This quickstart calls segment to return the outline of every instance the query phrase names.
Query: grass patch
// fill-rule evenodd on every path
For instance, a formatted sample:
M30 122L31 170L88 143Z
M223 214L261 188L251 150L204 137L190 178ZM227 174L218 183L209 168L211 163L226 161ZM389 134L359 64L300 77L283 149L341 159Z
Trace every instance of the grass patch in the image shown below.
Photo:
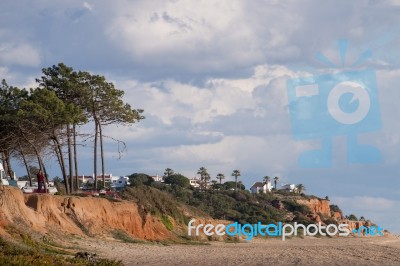
M61 265L70 265L91 266L95 265L106 266L122 266L123 264L119 261L104 259L99 259L94 262L90 262L84 259L78 259L71 256L59 255L62 253L54 253L55 250L36 241L28 235L20 234L21 239L15 239L12 241L8 240L8 241L0 237L0 265L22 265L31 266L52 265L56 266Z
M161 218L162 222L166 228L170 231L174 230L173 225L170 219L167 215L162 215Z
M108 266L119 266L123 265L122 262L113 260L103 259L97 259L93 262L91 262L86 259L82 259L74 258L75 250L67 250L70 248L56 247L61 246L56 243L47 235L44 236L37 240L28 234L24 233L15 226L9 226L6 228L11 237L5 238L0 237L0 265L25 265L29 266L54 265L74 265L91 266L95 265Z
M146 242L142 240L138 240L133 238L124 231L119 229L111 231L111 233L114 239L116 239L126 243L144 243Z

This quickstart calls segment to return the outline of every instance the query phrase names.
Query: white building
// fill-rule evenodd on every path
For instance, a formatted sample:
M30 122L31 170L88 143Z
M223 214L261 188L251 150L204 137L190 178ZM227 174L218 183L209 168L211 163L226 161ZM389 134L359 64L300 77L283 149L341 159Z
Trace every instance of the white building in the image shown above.
M152 179L156 182L164 182L164 180L162 176L159 176L158 174L155 176L151 176Z
M189 178L190 185L195 188L199 188L200 186L200 184L201 180L195 177L190 179Z
M281 189L284 190L288 191L289 192L295 192L296 190L296 185L294 184L286 184L282 185Z
M250 189L251 193L256 194L260 192L260 191L264 192L262 193L271 192L272 186L270 181L266 182L268 183L262 182L255 182Z
M110 187L117 190L125 188L128 185L130 185L129 178L124 176L120 176L118 177L112 177Z
M111 174L105 174L104 179L105 177L105 182L110 184L110 187L116 189L121 189L130 184L129 182L129 178L124 176L114 176ZM84 176L78 176L78 180L81 185L80 188L84 190L87 186L87 184L94 184L94 173L92 176L88 176L82 175ZM97 181L103 180L102 179L102 175L98 175L100 176L97 176Z

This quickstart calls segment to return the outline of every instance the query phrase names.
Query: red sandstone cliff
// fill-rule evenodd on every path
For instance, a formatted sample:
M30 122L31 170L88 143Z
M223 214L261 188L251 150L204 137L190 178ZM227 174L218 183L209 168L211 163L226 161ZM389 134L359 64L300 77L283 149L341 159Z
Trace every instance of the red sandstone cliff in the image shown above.
M331 217L330 202L329 200L323 199L318 199L312 198L314 199L299 199L298 198L297 203L305 205L315 214L320 214L325 215L329 217Z
M170 238L174 238L173 234L167 230L158 217L154 217L141 211L136 203L127 201L119 202L112 202L106 199L100 198L64 196L56 196L45 194L41 194L23 195L19 189L6 186L2 198L2 206L0 206L0 227L8 224L12 224L29 227L34 231L43 233L60 232L79 235L104 235L115 229L123 230L138 239L155 240Z
M332 212L330 208L330 201L326 199L322 199L315 198L311 199L299 199L295 201L300 204L305 205L309 208L312 213L309 216L309 218L316 222L322 222L324 217L325 218L332 218L337 222L343 221L344 219L342 212Z

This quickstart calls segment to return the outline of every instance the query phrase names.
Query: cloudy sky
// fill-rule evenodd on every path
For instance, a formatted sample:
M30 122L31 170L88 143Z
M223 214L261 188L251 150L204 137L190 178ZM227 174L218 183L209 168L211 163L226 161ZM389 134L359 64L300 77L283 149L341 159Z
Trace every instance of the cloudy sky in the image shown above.
M68 1L40 0L17 0L0 2L0 78L4 78L12 85L29 88L36 86L34 79L40 76L41 69L62 62L78 70L84 70L103 75L126 93L125 98L134 108L144 108L146 119L131 127L108 127L105 134L126 141L127 150L119 160L118 145L110 139L107 144L107 172L117 175L145 172L152 175L161 174L168 167L188 176L195 176L198 168L204 165L213 177L220 171L229 177L233 169L240 169L246 188L266 175L279 176L281 183L304 183L308 193L323 197L327 195L348 214L352 213L369 218L385 228L400 234L399 150L400 126L398 121L400 93L398 86L400 79L400 1L323 1L237 1L233 0L181 1L74 0ZM297 162L301 153L319 146L320 140L295 140L292 132L286 83L292 79L353 70L354 64L365 51L371 56L357 66L357 70L371 69L376 75L378 96L371 100L379 103L382 130L359 134L359 142L376 146L381 151L382 161L372 164L351 164L346 159L346 136L334 136L332 166L325 168L304 168ZM90 175L93 171L90 157L92 144L89 140L81 150L80 171ZM343 63L338 42L347 39L348 49ZM53 175L60 175L57 165L50 159L49 166ZM332 64L317 59L317 54L323 54ZM14 162L19 175L24 175L23 168Z

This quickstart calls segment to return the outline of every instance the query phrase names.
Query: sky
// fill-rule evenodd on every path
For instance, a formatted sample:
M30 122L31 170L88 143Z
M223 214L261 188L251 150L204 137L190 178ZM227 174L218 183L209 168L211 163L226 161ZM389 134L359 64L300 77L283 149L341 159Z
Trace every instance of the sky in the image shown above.
M129 127L117 126L106 127L106 171L115 175L127 175L138 171L152 175L161 174L168 167L189 177L195 176L201 165L207 168L212 177L223 172L230 181L233 169L239 169L243 175L239 178L247 188L267 175L280 177L280 184L289 183L304 184L308 193L323 197L328 196L333 204L338 204L346 214L366 217L392 232L400 233L399 151L400 127L397 116L400 112L400 91L398 87L400 76L400 0L384 1L241 1L233 0L181 1L73 0L67 1L45 0L17 0L0 2L0 78L5 78L10 85L28 88L36 88L35 78L40 77L41 69L62 62L75 69L103 75L125 93L124 100L136 108L144 109L146 119ZM371 101L379 110L380 130L357 134L359 142L372 145L381 152L381 161L373 163L352 163L347 160L347 135L332 135L332 166L320 168L306 168L298 162L301 154L322 144L319 139L297 139L293 127L292 112L287 85L289 80L316 77L329 73L335 76L347 71L372 71L377 93ZM81 141L79 165L81 173L92 175L92 140ZM54 159L47 157L47 164L52 176L60 175L60 171ZM16 175L25 175L21 162L14 161ZM128 147L121 153L117 152L123 147L112 139L124 141ZM358 65L353 64L365 53L371 55ZM80 132L91 132L92 124L80 127ZM347 41L346 53L341 53L339 44ZM323 54L331 63L324 62L318 54ZM326 105L326 98L318 102Z

